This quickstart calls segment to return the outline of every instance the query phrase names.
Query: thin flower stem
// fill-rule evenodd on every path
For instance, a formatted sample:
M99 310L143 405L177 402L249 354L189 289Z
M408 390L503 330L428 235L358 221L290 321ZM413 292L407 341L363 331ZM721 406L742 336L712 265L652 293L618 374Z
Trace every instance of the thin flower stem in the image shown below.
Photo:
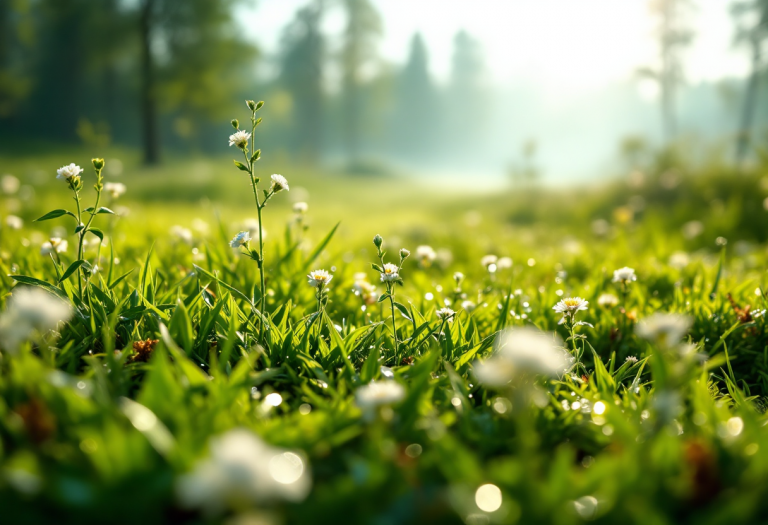
M81 227L79 226L82 225L81 214L81 206L80 202L79 191L73 190L75 194L75 198L77 211L77 227ZM78 249L77 260L80 260L82 257L82 248L83 242L84 230L79 231ZM80 299L82 300L83 296L82 279L83 281L82 270L81 265L78 269L78 286Z

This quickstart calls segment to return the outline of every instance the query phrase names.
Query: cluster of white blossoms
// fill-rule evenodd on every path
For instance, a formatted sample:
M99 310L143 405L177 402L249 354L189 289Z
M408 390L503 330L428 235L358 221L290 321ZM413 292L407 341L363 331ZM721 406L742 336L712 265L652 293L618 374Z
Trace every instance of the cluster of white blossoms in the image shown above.
M289 185L287 180L284 176L277 174L273 174L271 177L272 184L271 189L274 193L284 190L289 191Z
M399 267L392 263L385 263L383 266L383 272L381 272L380 276L381 282L387 282L396 281L399 277Z
M229 245L233 248L238 248L247 244L251 240L251 236L249 231L241 231L230 241Z
M509 329L503 332L497 337L495 345L495 352L492 357L474 365L474 374L481 383L493 387L501 387L507 384L512 380L525 374L538 374L550 377L558 377L566 373L573 359L562 346L562 341L554 334L544 333L534 328L524 327Z
M624 267L614 271L613 276L613 282L616 283L628 284L637 280L634 268Z
M442 321L446 321L452 324L455 314L455 313L451 308L445 307L436 311L437 318Z
M321 288L327 285L333 279L333 275L323 269L310 272L308 276L308 283L312 286L316 288Z
M192 471L179 477L176 482L175 490L180 506L189 509L200 509L208 516L218 515L229 509L237 509L255 504L282 501L298 502L306 497L311 487L311 481L307 472L306 461L299 454L270 446L248 429L235 429L211 439L209 444L210 456L197 462Z
M57 179L69 181L74 177L78 177L83 171L81 167L73 163L69 164L62 167L57 170Z
M419 265L425 268L431 266L437 257L437 253L435 251L431 246L427 245L421 245L416 247L416 257Z
M31 338L36 331L42 335L56 328L59 322L69 320L72 314L72 309L69 304L49 293L38 288L18 287L13 290L7 305L7 310L0 315L0 345L9 352L16 352L21 343Z
M116 199L126 193L127 189L124 183L116 182L108 182L104 184L104 190L113 198L111 199Z
M642 338L655 343L660 346L666 348L670 348L681 342L692 326L692 319L688 316L680 314L668 313L655 313L638 323L635 329L635 333Z
M41 247L40 253L45 256L54 253L63 253L67 251L68 247L68 242L58 237L52 237L49 241L42 244Z
M250 133L243 130L238 130L229 137L229 145L230 147L234 145L240 149L245 149L251 137Z
M393 380L384 380L382 381L374 381L357 389L355 393L355 400L358 407L365 411L370 411L382 406L390 405L400 402L405 396L405 388L399 383Z
M577 312L588 309L588 301L580 297L564 298L556 304L553 308L557 313L561 313L563 316L561 323L567 320L573 320Z

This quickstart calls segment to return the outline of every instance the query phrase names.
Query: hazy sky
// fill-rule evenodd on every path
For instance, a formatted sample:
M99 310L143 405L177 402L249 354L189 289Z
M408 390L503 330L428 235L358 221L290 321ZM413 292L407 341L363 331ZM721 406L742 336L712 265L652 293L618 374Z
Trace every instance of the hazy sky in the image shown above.
M492 80L504 84L513 79L526 79L552 86L562 86L565 81L569 90L589 89L631 77L637 66L652 62L656 53L653 18L649 14L647 0L372 0L383 17L384 35L380 43L381 56L389 62L402 63L406 59L410 39L415 32L421 32L429 46L431 71L439 80L447 77L450 66L452 36L460 29L465 29L482 42ZM744 74L748 68L745 53L733 47L733 22L728 9L733 0L693 0L689 23L696 33L696 38L686 57L686 74L690 82ZM243 16L250 30L268 56L277 50L281 31L301 6L308 4L308 0L261 0ZM337 1L325 0L330 7L325 22L327 35L338 34L343 28L346 19Z

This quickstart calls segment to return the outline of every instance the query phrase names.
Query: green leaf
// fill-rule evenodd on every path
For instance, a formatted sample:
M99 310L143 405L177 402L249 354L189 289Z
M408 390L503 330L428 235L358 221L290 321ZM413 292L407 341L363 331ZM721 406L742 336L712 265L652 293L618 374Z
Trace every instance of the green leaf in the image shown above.
M371 268L380 273L384 273L384 270L378 265L374 263L371 263Z
M402 304L397 302L394 303L395 306L401 313L405 318L411 321L412 321L411 315L407 308Z
M103 241L104 235L102 231L100 229L96 228L91 228L87 231L98 237L99 237L100 240Z
M260 149L256 149L258 150L254 151L251 157L251 162L254 162L259 160L261 155L261 153Z
M390 297L390 295L389 294L385 292L378 298L377 302L380 303L384 301Z
M45 281L31 277L22 275L11 275L10 277L19 283L28 285L33 286L37 286L48 290L65 300L69 300L69 298L65 292L61 289Z
M68 215L76 219L76 216L72 213L66 210L62 209L56 209L38 218L34 222L44 221L60 217L66 215Z
M136 269L134 268L118 277L110 283L108 284L108 288L110 289L114 289L114 287L122 281Z
M328 244L335 233L340 223L339 221L330 231L320 242L309 256L305 262L303 270L306 271L309 267L322 252Z
M116 215L115 212L110 209L106 207L100 207L96 213L97 214L109 214Z
M87 261L81 259L73 262L69 266L58 280L59 284L60 283L68 278L80 268Z
M233 162L238 169L242 171L249 172L249 167L242 163L236 160L233 161Z

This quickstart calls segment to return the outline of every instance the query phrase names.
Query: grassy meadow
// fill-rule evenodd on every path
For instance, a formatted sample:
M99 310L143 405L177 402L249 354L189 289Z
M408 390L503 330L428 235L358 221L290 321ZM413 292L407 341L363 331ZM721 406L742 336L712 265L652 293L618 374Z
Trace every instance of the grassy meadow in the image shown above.
M264 249L259 256L257 213L248 173L232 165L243 156L234 146L232 158L168 158L160 168L144 168L133 151L53 151L32 155L3 153L0 171L20 180L2 179L0 359L0 504L7 523L469 523L697 523L759 523L768 518L767 344L764 295L766 259L765 165L742 170L715 163L671 171L662 155L633 177L575 188L518 187L492 192L421 184L407 173L373 177L302 167L283 155L254 162L260 190L269 190L271 173L284 174L291 188L275 192L263 209ZM82 190L71 179L57 180L57 169L72 162L82 167ZM99 181L89 158L104 155L102 200L90 216ZM76 231L74 191L81 194L84 226ZM229 243L239 231L249 231L250 243L233 249ZM122 182L128 191L113 199L105 184ZM55 209L72 211L44 221L32 221ZM385 262L396 265L391 281Z

